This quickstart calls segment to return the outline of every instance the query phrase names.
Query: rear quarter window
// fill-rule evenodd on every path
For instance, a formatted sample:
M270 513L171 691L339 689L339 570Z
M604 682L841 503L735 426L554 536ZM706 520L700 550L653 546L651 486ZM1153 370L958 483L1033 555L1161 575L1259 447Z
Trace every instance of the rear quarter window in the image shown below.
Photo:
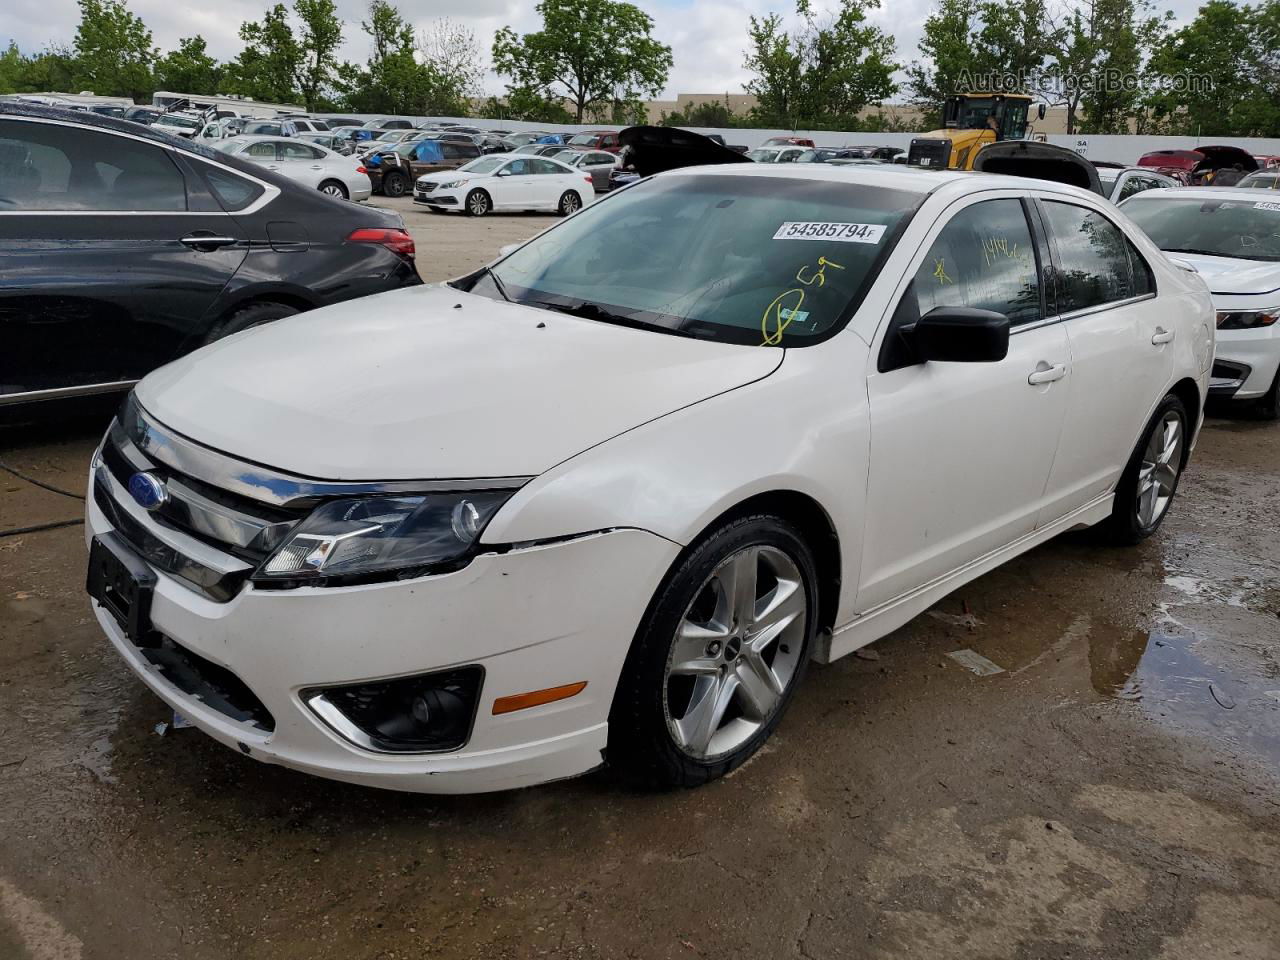
M264 191L260 184L222 168L193 160L190 162L195 166L224 210L228 212L237 212L246 209L258 199Z

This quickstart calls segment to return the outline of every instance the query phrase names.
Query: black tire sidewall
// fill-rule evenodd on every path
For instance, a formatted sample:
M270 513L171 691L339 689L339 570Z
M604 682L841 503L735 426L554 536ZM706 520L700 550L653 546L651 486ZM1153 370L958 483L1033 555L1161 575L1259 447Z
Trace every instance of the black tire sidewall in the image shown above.
M728 521L715 528L682 555L656 592L628 652L610 713L608 758L615 770L626 780L644 787L695 786L725 774L745 762L768 739L787 709L806 672L818 626L819 601L816 568L812 550L793 526L772 514L755 514ZM772 716L752 737L731 754L706 762L689 757L675 745L666 722L664 705L666 665L676 630L698 591L723 558L752 545L778 547L794 561L801 573L808 601L804 645L793 678Z
M399 197L404 196L407 191L407 178L402 174L395 172L387 174L383 176L383 194L392 197ZM394 184L398 188L394 190L391 188Z
M559 213L563 216L568 216L582 208L583 204L582 198L573 191L565 191L560 200L559 207ZM577 205L573 211L569 211L567 202L572 196Z
M1112 537L1122 543L1136 543L1149 537L1157 531L1171 510L1179 488L1191 441L1191 429L1188 412L1180 399L1175 394L1167 394L1156 408L1134 449L1118 484L1110 524ZM1136 516L1137 481L1144 453L1154 431L1170 410L1177 410L1181 419L1184 445L1169 505L1150 527L1141 527Z

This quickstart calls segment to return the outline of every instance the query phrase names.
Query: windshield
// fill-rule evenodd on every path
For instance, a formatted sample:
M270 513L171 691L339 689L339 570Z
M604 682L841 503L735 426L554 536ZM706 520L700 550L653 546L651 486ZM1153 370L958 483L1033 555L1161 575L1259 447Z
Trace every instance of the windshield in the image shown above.
M768 163L775 162L778 155L778 150L762 148L757 148L748 152L746 156L755 162L764 163Z
M586 134L581 134L571 137L568 141L569 144L580 145L593 145L597 139L596 135Z
M1264 261L1280 261L1280 203L1263 200L1219 200L1158 198L1136 197L1122 206L1125 214L1138 224L1161 249L1172 252L1185 252Z
M584 155L578 151L570 150L561 150L550 154L551 158L569 165L576 165L579 158Z
M277 123L259 122L246 124L243 130L244 134L263 135L281 135L281 125Z
M864 185L747 176L704 174L662 177L646 181L577 214L491 268L459 283L476 293L574 314L599 321L644 327L720 342L769 346L803 346L837 331L857 307L896 238L895 228L909 217L923 196Z
M1237 186L1248 188L1275 189L1279 178L1274 174L1267 174L1263 175L1255 174L1247 177L1240 182Z
M491 174L507 162L507 158L499 156L490 156L475 159L459 167L459 171L480 174Z
M406 134L404 131L387 131L380 133L376 139L383 141L398 141L403 139Z
M167 125L177 127L183 129L197 129L197 121L184 117L173 115L164 115L160 121L160 125Z
M963 102L963 106L958 119L957 126L966 129L980 128L985 126L987 118L994 110L994 98L966 98Z

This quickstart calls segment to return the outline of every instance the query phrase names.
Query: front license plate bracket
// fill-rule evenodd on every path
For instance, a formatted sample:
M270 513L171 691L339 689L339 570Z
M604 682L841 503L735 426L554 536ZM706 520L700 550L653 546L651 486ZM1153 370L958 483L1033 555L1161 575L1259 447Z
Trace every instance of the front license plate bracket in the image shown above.
M157 579L155 573L115 532L94 536L91 543L86 588L91 598L111 614L131 642L140 647L154 646L157 640L150 621L151 602Z

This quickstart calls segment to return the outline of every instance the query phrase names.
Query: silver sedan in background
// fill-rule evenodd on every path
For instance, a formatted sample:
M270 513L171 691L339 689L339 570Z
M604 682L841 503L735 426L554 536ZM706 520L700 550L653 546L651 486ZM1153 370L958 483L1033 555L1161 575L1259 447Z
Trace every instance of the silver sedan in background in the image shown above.
M367 200L371 194L371 182L362 163L357 158L341 155L320 145L295 138L260 136L237 136L214 142L215 149L261 165L331 196L358 201Z

